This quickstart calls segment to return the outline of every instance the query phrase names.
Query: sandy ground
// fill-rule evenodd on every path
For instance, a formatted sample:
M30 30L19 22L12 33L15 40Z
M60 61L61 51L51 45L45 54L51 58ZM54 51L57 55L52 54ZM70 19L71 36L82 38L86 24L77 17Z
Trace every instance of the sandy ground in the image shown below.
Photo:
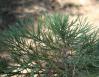
M23 15L21 16L24 16L28 14L33 14L34 18L35 17L41 14L46 13L54 13L54 12L58 13L62 13L69 14L75 16L79 15L85 17L87 17L90 22L91 23L92 23L97 27L99 28L98 24L99 18L99 4L98 0L97 2L92 4L84 5L75 4L76 3L78 2L74 2L74 4L75 5L71 5L71 3L68 3L68 0L67 3L64 3L65 0L63 2L60 0L57 0L62 2L63 3L59 4L58 2L55 2L55 0L43 0L40 2L38 2L38 0L37 1L36 3L35 0L34 0L33 4L34 2L34 4L28 7L24 7L26 6L24 4L23 7L19 8L21 7L18 8L16 12L22 15L19 16ZM75 1L77 0L73 0ZM71 2L73 3L73 1ZM51 2L52 1L54 2ZM21 14L22 13L24 14Z

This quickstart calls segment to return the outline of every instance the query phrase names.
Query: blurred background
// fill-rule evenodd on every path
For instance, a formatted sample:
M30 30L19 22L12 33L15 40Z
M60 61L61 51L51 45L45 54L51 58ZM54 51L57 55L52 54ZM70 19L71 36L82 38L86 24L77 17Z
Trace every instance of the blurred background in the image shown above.
M61 13L68 14L72 16L77 16L77 15L85 17L89 17L88 18L91 22L92 23L98 27L99 13L98 15L99 11L99 0L0 0L0 28L1 30L5 29L8 25L11 25L15 23L17 19L22 18L24 18L28 16L29 15L33 15L35 18L36 20L36 17L42 14L47 13L52 13L56 12L57 13Z

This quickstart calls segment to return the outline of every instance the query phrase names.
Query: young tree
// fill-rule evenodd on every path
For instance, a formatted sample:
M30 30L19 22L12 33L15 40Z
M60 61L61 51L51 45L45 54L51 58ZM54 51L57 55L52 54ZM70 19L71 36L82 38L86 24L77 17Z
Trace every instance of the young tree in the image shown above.
M81 19L78 17L77 19L71 20L70 21L69 16L65 15L57 14L53 14L55 15L48 15L42 16L38 18L38 26L36 32L34 28L35 25L31 24L33 21L31 17L30 17L26 20L22 20L18 21L15 25L15 27L10 27L9 30L5 31L1 34L0 35L0 50L3 51L8 51L10 54L11 58L14 62L14 64L9 64L9 65L6 69L1 71L9 76L14 75L21 75L25 74L24 77L26 76L28 77L32 77L36 74L40 77L84 77L84 75L89 76L89 77L95 72L99 70L99 55L98 50L99 44L98 40L99 40L97 31L95 31L88 26L90 26L86 21L86 19ZM32 27L31 28L31 29L28 28Z

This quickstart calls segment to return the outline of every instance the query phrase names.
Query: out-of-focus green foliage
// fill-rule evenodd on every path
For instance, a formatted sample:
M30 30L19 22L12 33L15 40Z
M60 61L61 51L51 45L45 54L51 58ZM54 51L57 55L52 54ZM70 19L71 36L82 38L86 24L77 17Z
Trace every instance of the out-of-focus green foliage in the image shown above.
M98 32L91 29L89 24L86 21L86 19L77 18L73 20L70 19L68 15L54 14L52 15L45 15L38 18L38 25L36 29L34 27L36 26L32 24L33 20L31 17L26 20L19 20L13 27L9 27L9 30L7 30L1 33L0 36L0 50L2 51L6 51L10 53L11 58L14 62L15 63L8 66L7 65L7 69L9 69L9 71L7 70L2 71L9 76L17 74L19 75L23 75L29 77L34 77L35 73L36 74L40 77L84 77L91 77L93 72L93 76L94 75L99 72L99 51L98 53L99 47L99 43Z

